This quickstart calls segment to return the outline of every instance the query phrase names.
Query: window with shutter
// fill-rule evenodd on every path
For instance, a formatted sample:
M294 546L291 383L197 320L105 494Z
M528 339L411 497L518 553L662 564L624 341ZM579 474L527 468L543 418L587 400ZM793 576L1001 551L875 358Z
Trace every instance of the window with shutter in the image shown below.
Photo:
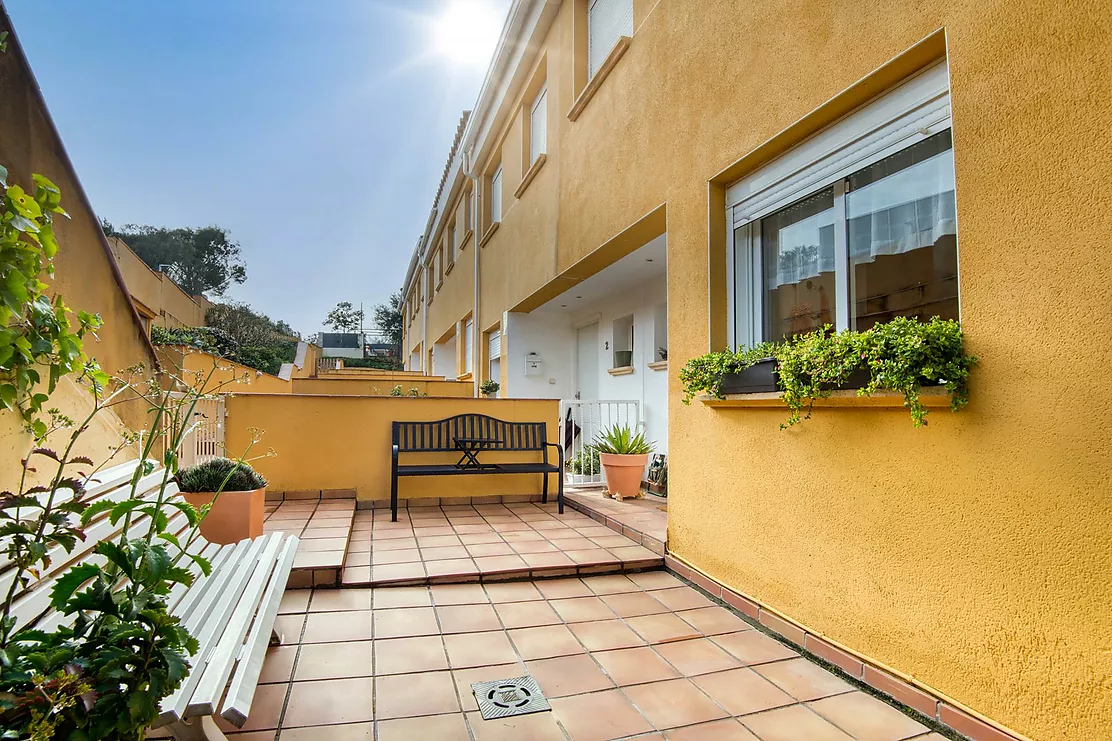
M490 206L491 218L492 223L500 222L502 211L502 169L500 165L495 171L491 178L491 202Z
M621 36L633 36L633 0L590 0L588 10L588 53L589 77L593 77Z
M473 322L469 320L465 325L464 331L465 335L465 373L473 373Z
M547 91L546 87L539 92L532 105L530 116L530 164L536 161L539 155L546 152L547 130Z

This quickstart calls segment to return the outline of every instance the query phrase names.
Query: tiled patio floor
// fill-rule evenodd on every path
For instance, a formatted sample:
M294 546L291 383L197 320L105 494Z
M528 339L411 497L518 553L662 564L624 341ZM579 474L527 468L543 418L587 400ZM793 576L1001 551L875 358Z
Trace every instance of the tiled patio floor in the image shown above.
M301 539L294 565L293 584L306 587L315 584L336 584L339 571L343 564L355 512L355 499L296 499L275 503L267 503L264 522L264 532L283 531L298 535Z
M624 534L654 551L662 554L667 535L667 499L646 493L643 498L618 501L605 496L601 489L573 489L565 492L565 499L572 506L586 513L616 531Z
M287 591L278 622L288 645L270 650L245 732L230 736L235 741L399 741L598 741L631 738L659 741L848 741L942 740L902 712L864 693L766 635L664 571L629 574L502 583ZM500 720L482 721L469 685L474 682L519 676L531 673L551 702L552 711Z
M400 509L398 522L391 522L389 509L362 510L356 513L342 576L343 585L417 584L499 580L618 572L660 567L663 563L662 554L655 553L569 507L558 516L556 504L514 503L508 504L474 505L466 504Z

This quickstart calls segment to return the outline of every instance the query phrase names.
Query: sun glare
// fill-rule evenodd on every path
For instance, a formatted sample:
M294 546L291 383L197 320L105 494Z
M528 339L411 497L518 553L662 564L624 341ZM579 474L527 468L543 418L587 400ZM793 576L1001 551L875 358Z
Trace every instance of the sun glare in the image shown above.
M489 62L500 33L503 19L490 0L449 0L441 12L432 22L432 46L435 54L457 64L484 69Z

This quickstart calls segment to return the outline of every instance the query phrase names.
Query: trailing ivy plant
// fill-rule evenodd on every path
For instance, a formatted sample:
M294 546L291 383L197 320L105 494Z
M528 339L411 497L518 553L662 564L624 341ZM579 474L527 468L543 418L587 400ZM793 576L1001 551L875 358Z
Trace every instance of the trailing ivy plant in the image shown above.
M43 417L44 406L62 376L77 372L93 377L94 382L103 384L108 378L83 353L81 339L102 324L98 316L84 312L72 313L60 296L49 297L42 278L54 276L53 259L59 247L53 229L54 217L67 215L61 204L61 192L50 180L41 175L33 175L34 191L28 194L20 185L7 183L7 170L0 165L0 334L0 409L18 412L25 427L39 439L46 434L50 424Z
M847 330L835 333L829 326L779 343L766 343L732 352L718 352L691 359L680 372L686 405L699 393L722 399L721 382L726 375L739 372L763 359L775 358L778 385L790 415L781 428L788 428L811 416L815 399L828 398L833 391L844 385L855 371L866 370L870 379L857 393L862 397L878 391L893 391L902 395L916 428L927 424L928 409L921 402L920 393L923 386L941 386L950 394L952 411L960 411L968 403L968 377L978 358L964 353L962 332L958 322L935 317L925 322L903 316L861 332Z

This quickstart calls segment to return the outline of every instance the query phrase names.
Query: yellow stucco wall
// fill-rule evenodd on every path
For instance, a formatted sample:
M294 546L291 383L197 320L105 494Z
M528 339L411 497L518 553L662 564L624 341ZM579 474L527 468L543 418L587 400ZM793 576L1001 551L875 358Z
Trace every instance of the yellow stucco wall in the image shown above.
M294 383L230 360L190 348L171 346L158 346L158 351L166 371L179 375L195 389L203 382L203 392L208 393L293 393Z
M373 379L347 378L334 378L327 376L314 379L293 379L293 394L320 394L350 396L388 396L395 385L401 385L403 394L409 394L413 388L422 396L464 398L473 396L473 385L468 382L437 380L426 380L420 377Z
M180 289L167 275L153 271L120 238L110 238L109 242L131 296L153 314L152 323L159 326L174 327L192 327L205 325L205 314L210 302L204 301L203 305Z
M558 402L554 400L496 400L288 395L233 395L226 398L227 422L226 441L228 450L234 455L248 448L251 427L265 430L260 445L251 452L252 457L272 448L278 455L253 463L268 480L270 490L355 489L359 499L389 499L391 421L430 421L464 413L481 413L509 421L546 421L550 442L558 439ZM398 494L403 498L474 496L540 493L540 476L534 475L459 476L401 479ZM458 455L437 456L425 454L413 457L412 462L456 462ZM490 462L538 459L504 454L500 457L490 456ZM550 481L551 493L556 491L555 477Z
M549 151L560 145L558 265L572 265L663 202L667 208L670 345L670 549L731 587L1031 738L1077 741L1112 737L1112 657L1106 637L1112 632L1112 447L1110 443L1112 337L1112 136L1105 125L1112 96L1112 11L1099 2L989 4L968 0L844 4L662 0L645 11L629 49L576 122L550 122ZM937 30L944 29L951 74L959 229L962 315L970 349L980 357L968 410L958 415L935 411L929 428L915 431L903 410L824 410L796 430L780 432L782 412L681 406L677 369L710 346L708 243L724 214L708 210L708 180ZM482 267L484 319L513 305L507 286L539 289L535 273L503 248L534 243L515 222L539 178L485 249L498 257ZM567 111L571 84L564 82L556 110ZM544 205L529 220L543 223Z

